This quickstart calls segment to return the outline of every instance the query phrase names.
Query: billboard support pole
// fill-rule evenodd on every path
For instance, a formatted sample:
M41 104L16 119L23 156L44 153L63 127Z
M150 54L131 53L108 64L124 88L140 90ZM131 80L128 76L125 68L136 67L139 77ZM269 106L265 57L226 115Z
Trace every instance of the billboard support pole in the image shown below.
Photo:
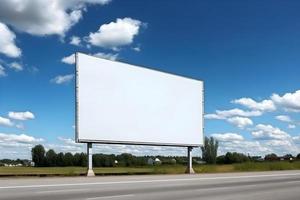
M95 174L93 170L93 159L92 155L93 157L92 148L92 143L87 143L87 148L88 164L88 170L87 175L88 177L92 177L96 175Z
M192 166L192 151L193 147L188 147L187 150L187 155L188 159L186 172L185 173L189 174L193 174L195 173Z

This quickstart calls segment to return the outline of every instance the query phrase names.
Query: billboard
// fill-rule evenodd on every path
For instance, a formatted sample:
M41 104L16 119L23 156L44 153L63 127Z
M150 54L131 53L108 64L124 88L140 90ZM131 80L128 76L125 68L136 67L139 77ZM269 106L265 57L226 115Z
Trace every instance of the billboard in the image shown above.
M196 80L120 62L108 60L80 53L76 53L76 142L86 142L116 144L129 144L173 146L203 146L203 81Z

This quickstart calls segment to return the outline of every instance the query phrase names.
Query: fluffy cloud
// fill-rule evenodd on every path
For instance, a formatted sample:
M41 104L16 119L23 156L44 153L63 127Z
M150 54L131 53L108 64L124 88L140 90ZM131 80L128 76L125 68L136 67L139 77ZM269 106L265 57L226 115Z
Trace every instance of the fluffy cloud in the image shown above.
M276 127L271 126L273 125L257 124L255 128L256 130L251 133L254 138L268 140L272 139L279 140L287 140L291 138L291 136L285 132L280 129Z
M102 58L112 60L114 61L117 60L117 59L119 55L120 54L105 53L99 52L92 55L100 58Z
M114 61L118 59L119 54L115 53L116 54L111 53L107 53L100 52L93 54L89 54L96 57L112 60ZM61 61L64 63L68 64L72 65L70 64L75 64L75 54L71 54L70 56L63 57Z
M211 136L218 140L219 141L225 142L236 141L240 141L244 140L244 137L242 135L235 133L221 133L223 134L216 133L218 134L212 134Z
M7 75L5 71L5 69L0 63L0 77L8 76Z
M143 23L141 21L129 18L125 18L121 19L119 18L115 21L117 22L112 22L108 24L105 24L101 25L98 31L94 33L90 33L88 37L86 37L86 40L92 45L101 47L106 48L116 49L122 46L131 44L132 43L135 36L138 35L140 27L141 27Z
M16 134L0 133L0 158L7 158L14 159L18 158L29 159L31 158L31 148L35 145L44 141L44 139L40 138L36 138L32 136L25 134Z
M300 90L299 90L292 93L287 93L282 96L281 96L277 94L273 94L271 97L272 101L276 104L282 107L284 110L294 112L300 112Z
M240 98L242 99L237 99L232 101L232 103L239 104L244 106L252 110L266 111L272 111L276 110L276 108L273 102L274 101L268 100L264 100L260 102L257 102L250 98Z
M58 140L61 141L66 144L71 145L82 145L80 143L76 143L75 140L74 140L70 138L58 137Z
M49 81L52 82L56 84L61 84L68 83L74 78L74 74L70 74L66 75L59 75Z
M214 137L220 142L218 153L218 155L226 154L228 152L238 152L246 154L255 155L264 155L268 153L272 152L272 149L264 145L259 141L255 141L245 140L243 136L237 133L218 133L210 135Z
M0 116L0 125L5 126L13 126L14 124L10 119L6 118Z
M232 124L233 124L239 128L243 128L242 129L246 127L246 126L253 125L253 123L251 119L244 117L231 117L233 118L228 118L227 121Z
M297 126L293 124L289 124L288 127L290 129L295 129L296 127Z
M15 62L11 62L13 63L9 64L9 68L10 68L18 72L18 71L22 71L23 70L23 66L19 63Z
M60 35L64 35L66 31L67 31L82 18L82 12L86 10L86 6L89 4L95 4L102 5L107 4L111 0L53 0L49 1L41 0L2 0L0 8L0 20L5 23L9 24L19 30L30 34L39 36L55 34Z
M69 64L75 64L75 54L71 54L71 55L64 57L63 57L61 61L64 63Z
M299 147L294 143L300 143L300 136L290 137L291 136L285 137L274 137L277 139L270 137L264 140L253 140L247 140L241 135L237 133L218 133L210 135L217 139L220 143L218 153L219 155L224 154L227 152L240 152L246 154L263 156L270 153L275 153L279 155L283 155L289 153L295 154L299 153ZM274 127L258 127L259 129L263 129L267 132L273 131Z
M0 143L36 143L44 141L43 139L39 138L35 138L31 136L24 134L16 135L18 134L12 134L0 133Z
M295 136L292 138L296 143L300 143L300 134L299 136Z
M291 118L289 116L285 115L279 115L275 117L277 120L285 122L292 122Z
M205 117L207 119L224 119L233 117L238 116L242 117L246 117L261 116L262 114L262 112L260 111L245 111L240 109L234 108L236 109L226 110L217 110L215 114L206 114Z
M137 52L140 52L141 50L141 48L137 46L138 47L133 47L132 49Z
M9 112L8 115L11 119L19 120L26 121L24 120L34 119L35 117L33 113L28 111L24 111L26 112Z
M6 25L0 22L0 53L2 53L9 57L15 58L21 56L21 49L16 46L15 41L16 37L14 33L11 31L9 29ZM3 2L1 0L0 13L0 21L1 19L1 11Z
M77 46L80 46L81 40L80 38L76 36L72 36L70 39L70 44Z

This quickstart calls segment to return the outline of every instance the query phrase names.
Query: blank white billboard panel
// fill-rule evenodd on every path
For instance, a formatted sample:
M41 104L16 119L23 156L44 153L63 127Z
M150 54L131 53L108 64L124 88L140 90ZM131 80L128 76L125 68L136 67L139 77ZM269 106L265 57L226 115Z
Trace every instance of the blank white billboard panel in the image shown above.
M161 72L128 64L99 58L80 53L76 53L76 142L83 142L105 143L124 144L140 144L159 145L182 146L199 146L203 145L203 82L179 76Z

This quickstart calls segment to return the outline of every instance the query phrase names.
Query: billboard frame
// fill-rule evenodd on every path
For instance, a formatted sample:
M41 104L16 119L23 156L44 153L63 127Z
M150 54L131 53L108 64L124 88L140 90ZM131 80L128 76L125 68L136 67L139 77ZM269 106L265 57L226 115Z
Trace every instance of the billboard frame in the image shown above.
M128 62L120 61L115 61L103 58L99 58L82 52L76 52L75 55L75 141L78 143L89 143L108 144L112 144L133 145L156 146L160 146L181 147L199 147L203 146L204 142L204 112L205 114L204 107L205 101L204 94L204 81L199 79L192 78L185 76L180 75L159 70L154 69L140 65L133 64ZM78 96L78 90L79 86L78 81L78 53L79 53L95 58L107 60L113 62L122 63L131 65L131 67L142 68L146 70L148 70L166 74L187 79L194 80L202 82L202 115L202 130L203 138L202 145L196 144L165 143L149 142L124 141L106 140L96 140L80 139L78 138L79 134L79 128L78 130L79 120L78 109L79 105Z

